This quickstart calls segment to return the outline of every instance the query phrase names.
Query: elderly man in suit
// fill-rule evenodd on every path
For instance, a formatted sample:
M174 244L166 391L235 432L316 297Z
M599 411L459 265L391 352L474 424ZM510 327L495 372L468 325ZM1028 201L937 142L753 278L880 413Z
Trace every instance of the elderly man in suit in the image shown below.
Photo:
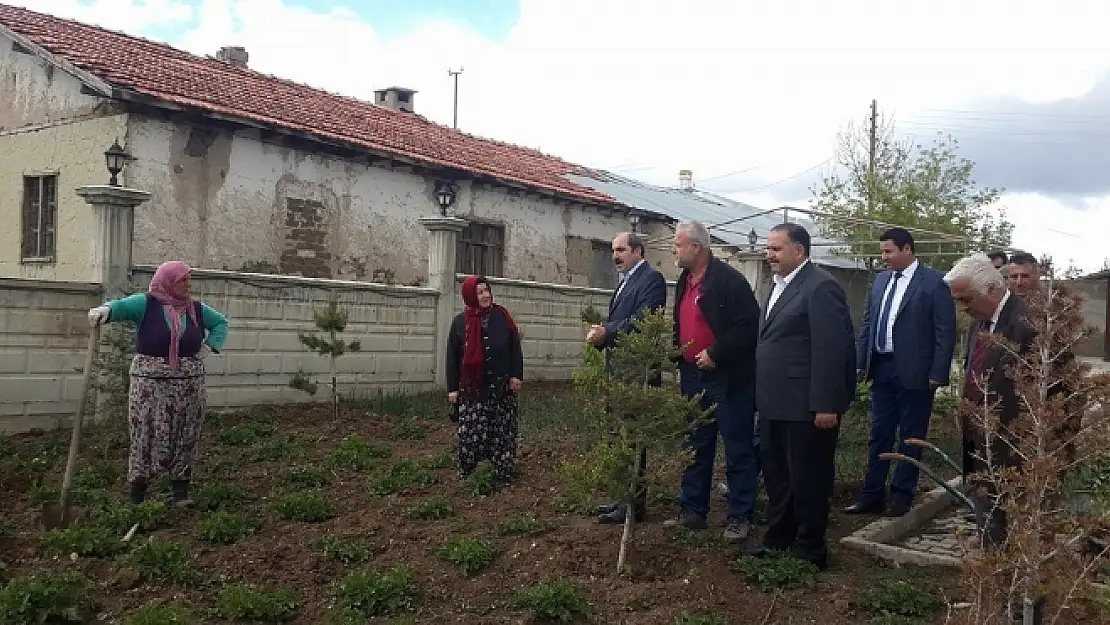
M966 376L962 396L974 404L982 405L985 397L998 405L1000 426L1005 427L1019 416L1020 406L1013 380L1006 372L1007 366L1014 356L998 345L991 345L979 338L985 333L996 333L1016 344L1018 354L1027 352L1035 337L1035 332L1028 319L1029 310L1025 302L1007 289L1005 281L986 255L978 254L959 260L944 278L955 301L974 321L973 343L966 366ZM977 423L965 412L962 419L963 437L963 464L965 477L985 470L984 438ZM999 437L994 437L991 451L992 461L996 469L1017 464L1018 458ZM986 533L995 544L1004 540L1006 522L1004 512L999 507L990 517ZM978 501L986 501L981 494Z
M675 342L683 351L679 364L680 390L687 398L703 392L702 407L715 406L712 421L697 428L686 442L694 452L694 459L681 478L680 515L664 524L692 529L705 529L709 509L713 468L719 434L724 444L729 514L723 536L730 540L745 540L750 532L756 498L758 471L753 445L755 348L760 306L745 276L711 253L709 231L698 221L681 222L675 229L675 262L682 270L677 282L674 308Z
M768 526L762 545L749 553L758 557L774 551L788 551L824 570L827 566L826 529L835 476L835 456L840 418L850 405L855 383L855 366L853 330L844 290L830 274L809 261L810 235L800 224L784 223L772 228L767 241L767 256L773 275L773 285L763 313L756 356L756 404L760 420L764 483L768 498Z
M636 233L625 232L617 235L612 242L612 253L615 266L619 273L619 283L611 298L608 317L605 323L591 326L587 335L587 341L599 349L612 349L616 344L617 337L622 333L634 331L636 319L642 317L648 310L665 308L667 296L666 282L662 274L650 265L644 258L645 251L643 239ZM616 502L598 506L598 521L604 524L624 524L627 507L624 503ZM638 491L633 507L635 517L639 522L646 516L646 487ZM646 450L642 449L637 469L641 479L646 471ZM661 384L661 378L654 383Z
M897 430L898 452L919 460L922 449L904 444L906 438L926 439L932 414L935 390L949 383L957 331L954 302L941 273L917 262L912 234L902 228L889 228L880 237L881 254L889 269L875 278L866 306L858 340L859 379L871 379L872 414L867 469L857 503L845 509L846 514L884 513L895 517L904 515L912 506L919 479L919 470L910 463L898 463L890 483L889 508L886 496L889 461L879 459L879 454L892 451Z

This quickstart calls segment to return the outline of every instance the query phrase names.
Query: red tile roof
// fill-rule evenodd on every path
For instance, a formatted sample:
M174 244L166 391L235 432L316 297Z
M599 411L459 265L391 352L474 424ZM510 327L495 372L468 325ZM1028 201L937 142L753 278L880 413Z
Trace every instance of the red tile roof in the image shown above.
M311 135L326 141L342 143L430 165L448 167L538 189L565 194L586 201L617 203L611 196L570 182L565 174L591 175L590 169L526 148L477 137L426 120L421 116L396 111L229 64L215 58L197 56L157 42L0 3L0 24L109 85L173 104Z

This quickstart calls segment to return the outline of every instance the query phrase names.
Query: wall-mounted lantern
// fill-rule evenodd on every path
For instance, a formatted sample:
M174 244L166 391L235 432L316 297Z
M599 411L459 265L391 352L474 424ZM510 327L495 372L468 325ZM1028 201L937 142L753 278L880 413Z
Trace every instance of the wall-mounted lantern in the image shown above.
M109 186L120 186L118 180L118 175L133 157L120 146L117 138L109 149L104 152L107 168L110 174Z
M448 209L455 203L457 195L457 188L451 182L441 181L436 184L435 194L437 202L439 206L441 215L446 217Z
M754 253L758 239L758 235L753 227L747 235L750 249Z

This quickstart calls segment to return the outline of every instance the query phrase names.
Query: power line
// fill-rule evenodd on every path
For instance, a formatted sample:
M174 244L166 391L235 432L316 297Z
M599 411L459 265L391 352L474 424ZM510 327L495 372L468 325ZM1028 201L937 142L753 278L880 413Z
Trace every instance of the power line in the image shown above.
M760 190L776 186L807 174L815 170L833 160L833 157L828 157L820 162L804 170L774 182L767 184L755 187L733 190L728 191L731 193L743 192Z

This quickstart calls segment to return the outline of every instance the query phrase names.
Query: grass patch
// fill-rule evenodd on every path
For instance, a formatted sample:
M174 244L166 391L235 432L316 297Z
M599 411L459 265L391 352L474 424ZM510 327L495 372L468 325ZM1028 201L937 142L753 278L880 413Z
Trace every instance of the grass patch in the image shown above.
M220 590L217 609L220 616L228 620L266 622L279 622L291 619L297 611L298 603L293 594L287 591L268 592L247 584L229 584Z
M317 541L317 546L327 558L334 560L347 565L368 560L373 550L372 546L368 541L356 538L335 536L326 536Z
M412 609L416 591L411 573L406 567L397 567L382 571L364 570L350 573L335 585L334 592L338 612L337 617L340 622L360 622L365 619L386 616L394 616Z
M437 557L451 564L463 575L469 577L481 571L492 563L497 554L497 549L491 542L484 540L460 538L452 538L444 542L436 552Z
M453 516L454 512L453 506L450 500L444 497L435 497L421 501L413 505L408 511L408 517L424 521L438 521Z
M818 579L818 568L812 563L785 554L760 558L745 556L733 560L730 564L731 569L743 575L747 582L755 585L765 592L813 587Z
M379 475L370 483L369 490L371 494L381 496L406 493L416 489L431 486L438 482L438 475L410 460L399 460L392 463L385 472Z
M387 392L380 390L377 394L343 400L352 407L381 415L396 417L415 417L426 418L442 414L444 407L444 401L442 393L433 392L429 393L410 394L401 392Z
M539 519L529 512L520 516L498 522L497 533L502 536L510 536L533 537L541 535L551 530L552 526L549 522Z
M569 622L579 619L583 619L588 615L590 606L585 597L579 589L567 580L560 579L538 584L520 591L513 597L510 603L514 608L531 610L538 619L562 622Z
M249 462L269 462L283 460L295 460L307 456L308 446L304 440L294 435L289 435L277 440L266 442L258 446L245 450L242 455L243 459Z
M217 436L220 443L230 446L244 446L251 445L271 435L276 431L276 426L270 421L257 421L249 424L228 426L222 427Z
M404 418L393 428L392 437L398 440L424 440L427 436L427 431L425 427L412 418Z
M313 523L334 519L337 514L334 504L321 494L301 491L282 496L274 505L274 510L282 520Z
M75 524L67 528L50 530L44 534L41 541L44 549L49 554L64 558L73 553L83 557L92 557L96 558L109 556L118 552L122 548L121 536L104 527L94 525L90 526Z
M256 525L249 519L241 515L223 510L219 510L210 514L204 519L200 521L197 527L197 537L203 541L216 544L229 545L253 533Z
M89 490L106 489L116 484L122 474L114 462L99 458L95 458L73 476L73 487Z
M433 470L439 470L452 469L457 466L456 455L456 449L451 447L436 455L427 458L421 463L427 468Z
M482 461L466 479L465 484L467 492L471 495L477 497L485 497L493 495L496 491L496 481L493 466L487 461Z
M193 622L191 615L182 607L174 602L164 604L149 604L141 607L123 621L124 625L188 625Z
M82 623L92 618L96 613L98 606L87 580L74 574L47 571L37 575L15 578L7 582L0 591L0 623Z
M232 510L237 509L250 499L244 489L234 484L217 483L203 486L197 490L196 494L192 497L196 508L201 511Z
M345 437L327 457L324 464L329 468L349 470L358 472L365 471L373 467L377 459L389 458L391 451L387 446L368 441L357 435Z
M153 499L137 504L133 504L125 502L113 502L95 509L92 513L92 519L95 524L106 528L120 537L129 530L134 524L138 523L141 530L150 531L169 525L169 512L164 501Z
M861 609L871 615L873 625L884 625L924 623L944 606L944 601L929 591L909 581L903 580L886 580L867 590L857 602Z
M281 481L286 485L296 488L320 488L328 485L332 482L327 472L319 468L313 467L301 467L287 470L281 477Z
M123 563L135 571L143 581L151 583L167 583L190 584L199 581L199 574L192 566L186 549L181 545L173 541L152 537L144 544L123 557Z

